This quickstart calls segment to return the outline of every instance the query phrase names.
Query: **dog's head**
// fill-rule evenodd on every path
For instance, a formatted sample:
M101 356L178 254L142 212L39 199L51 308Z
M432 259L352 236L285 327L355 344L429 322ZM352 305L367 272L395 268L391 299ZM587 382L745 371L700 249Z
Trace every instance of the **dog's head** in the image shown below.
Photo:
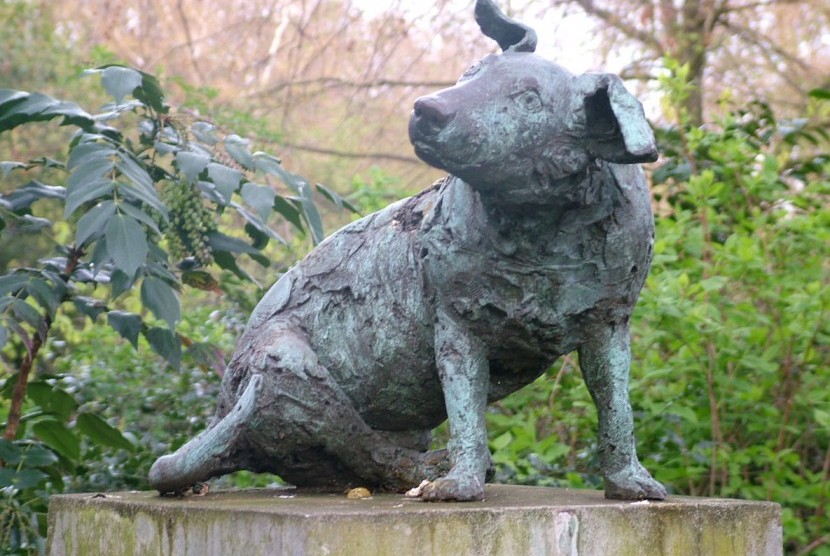
M409 135L418 156L428 163L456 175L480 190L497 189L504 193L527 186L530 181L554 181L580 172L595 158L617 163L636 163L655 160L657 155L653 134L646 120L640 103L626 90L618 77L610 74L586 74L576 77L560 66L535 55L536 36L533 30L504 16L490 0L477 0L476 19L484 34L496 40L503 50L503 54L487 56L464 73L456 85L417 100L409 123Z

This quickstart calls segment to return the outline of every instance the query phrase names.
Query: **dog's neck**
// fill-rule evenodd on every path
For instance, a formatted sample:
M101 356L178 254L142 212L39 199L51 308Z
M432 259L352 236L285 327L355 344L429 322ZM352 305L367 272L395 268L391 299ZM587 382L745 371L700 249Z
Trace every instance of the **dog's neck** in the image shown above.
M606 162L596 161L578 172L558 179L552 179L539 175L532 176L520 194L500 187L479 193L481 201L490 218L490 223L502 233L509 234L522 228L542 228L548 231L555 231L563 227L586 226L602 220L611 214L622 196Z

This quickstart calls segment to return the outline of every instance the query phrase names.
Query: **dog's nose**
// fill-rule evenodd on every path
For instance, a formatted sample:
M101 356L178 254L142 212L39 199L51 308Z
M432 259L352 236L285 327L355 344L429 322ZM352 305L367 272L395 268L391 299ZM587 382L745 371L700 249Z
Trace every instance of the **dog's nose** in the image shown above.
M444 101L437 97L433 96L427 96L419 99L415 102L413 115L415 124L421 133L428 135L434 135L441 131L454 117L455 113Z

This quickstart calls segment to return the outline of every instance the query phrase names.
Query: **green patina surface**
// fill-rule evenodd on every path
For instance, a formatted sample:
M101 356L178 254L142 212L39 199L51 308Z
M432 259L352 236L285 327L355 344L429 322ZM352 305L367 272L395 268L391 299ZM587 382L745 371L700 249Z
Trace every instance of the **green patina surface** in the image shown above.
M239 554L354 555L389 554L456 555L475 554L512 555L546 554L559 556L598 555L719 555L781 555L780 507L771 503L675 497L663 502L618 502L605 500L601 492L498 485L489 485L484 501L468 504L426 503L387 493L363 500L350 500L342 495L299 493L288 490L264 490L216 493L183 499L161 498L152 493L112 493L98 499L85 494L54 497L50 511L50 535L47 552L50 556L103 554L134 555L188 555Z

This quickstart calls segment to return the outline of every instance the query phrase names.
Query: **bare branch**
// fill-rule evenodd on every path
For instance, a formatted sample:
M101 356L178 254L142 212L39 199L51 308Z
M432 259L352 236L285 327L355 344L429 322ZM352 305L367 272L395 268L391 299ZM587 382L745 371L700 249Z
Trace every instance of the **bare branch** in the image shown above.
M277 93L287 88L305 87L313 85L323 85L327 88L342 88L367 89L380 87L403 88L417 88L421 87L438 88L445 88L455 85L455 81L415 81L384 79L363 82L350 80L337 77L321 77L309 79L302 79L283 82L263 90L252 92L245 96L254 97Z
M624 20L621 16L609 10L604 9L595 5L593 0L574 0L585 12L600 19L607 24L618 30L630 38L637 40L660 53L664 50L663 46L653 35L638 29Z
M286 142L279 143L282 147L319 154L343 158L362 159L380 159L421 165L423 163L415 157L400 155L392 153L374 152L363 152L365 153L343 151L332 149L321 148L307 145L303 145Z

